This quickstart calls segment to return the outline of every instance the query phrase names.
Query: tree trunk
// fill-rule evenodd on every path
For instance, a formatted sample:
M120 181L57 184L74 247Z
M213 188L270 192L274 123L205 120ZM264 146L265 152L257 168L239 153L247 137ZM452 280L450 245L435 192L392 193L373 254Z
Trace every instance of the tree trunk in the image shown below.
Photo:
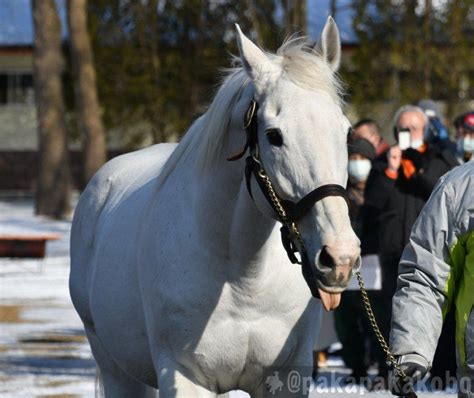
M68 22L70 38L71 58L74 74L75 108L83 143L83 181L85 185L95 173L106 161L106 142L105 133L101 118L96 83L96 75L90 41L87 29L87 0L67 0L68 12Z
M425 0L425 12L423 22L423 28L424 50L422 55L423 69L423 98L431 98L432 92L431 78L433 65L432 60L432 45L433 47L432 38L431 22L432 14L432 4L431 0Z
M276 50L281 43L280 30L278 25L274 17L276 5L277 2L264 2L256 0L246 0L248 17L256 34L256 43L263 48L266 48L270 50ZM283 14L283 20L285 24L287 20L286 15L286 10L282 4L281 11Z
M337 11L337 0L331 0L330 5L330 14L335 21L336 21Z
M284 10L286 13L286 33L289 37L291 34L298 33L298 35L305 35L307 32L307 17L306 0L287 0L283 3L285 4Z
M35 213L61 219L70 212L70 173L68 159L68 145L67 132L64 117L64 106L62 94L62 87L61 74L63 66L63 61L61 51L61 27L54 0L32 0L32 10L35 33L34 46L34 75L38 125L39 147L39 164L35 206Z
M257 7L254 0L247 0L247 4L249 16L249 18L252 24L254 30L257 36L256 41L259 46L264 47L264 42L263 35L261 29L262 29L257 11Z
M306 35L308 34L307 23L308 16L307 15L307 0L301 0L299 9L300 21L300 31L301 35Z

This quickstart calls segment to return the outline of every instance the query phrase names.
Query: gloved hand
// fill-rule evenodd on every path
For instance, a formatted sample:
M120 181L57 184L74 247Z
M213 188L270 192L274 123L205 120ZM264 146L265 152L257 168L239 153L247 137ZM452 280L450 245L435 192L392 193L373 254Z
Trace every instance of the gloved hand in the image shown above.
M398 357L397 362L407 376L407 380L402 380L393 369L390 374L390 387L393 395L404 396L414 389L412 388L416 382L424 377L428 372L430 368L428 361L422 356L414 353L403 355Z
M423 154L421 153L417 150L412 148L409 148L404 151L403 152L403 158L411 160L417 171L418 171L424 168L425 162Z

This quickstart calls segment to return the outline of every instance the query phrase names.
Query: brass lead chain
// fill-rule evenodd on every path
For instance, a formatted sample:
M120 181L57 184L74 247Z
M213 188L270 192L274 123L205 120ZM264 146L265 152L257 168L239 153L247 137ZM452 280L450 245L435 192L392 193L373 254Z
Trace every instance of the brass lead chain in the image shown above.
M284 209L279 200L279 199L274 190L271 182L269 178L261 168L258 172L259 177L263 180L273 205L276 210L281 221L286 224L289 224L286 213ZM304 241L295 223L291 221L290 227L290 231L294 236L296 238L302 249L304 248Z
M376 320L365 286L361 273L358 270L355 274L357 278L365 309L372 328L375 334L380 346L385 354L389 363L393 368L399 377L405 382L408 378L403 369L399 365L390 350L381 332ZM273 205L276 210L281 221L286 224L289 224L286 213L280 201L273 188L271 181L262 168L258 172L259 177L263 180ZM298 241L302 250L304 247L304 242L295 222L291 222L290 226L291 232Z
M261 168L258 172L259 177L263 180L268 192L274 208L275 208L278 214L278 215L282 222L286 223L288 222L286 213L277 196L274 190L271 182L269 178Z
M358 271L354 274L356 274L357 279L366 312L373 330L375 334L380 346L384 352L386 356L388 361L391 365L399 377L401 377L403 381L407 380L407 376L404 371L399 365L390 350L380 330L378 325L371 305L369 299L361 273Z

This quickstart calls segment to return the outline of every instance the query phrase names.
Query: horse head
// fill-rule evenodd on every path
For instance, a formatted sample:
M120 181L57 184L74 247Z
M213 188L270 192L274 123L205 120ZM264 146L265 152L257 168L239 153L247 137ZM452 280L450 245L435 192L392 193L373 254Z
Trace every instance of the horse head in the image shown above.
M340 40L336 25L330 17L324 28L321 39L316 46L310 47L301 40L293 39L283 45L275 55L265 53L243 34L237 25L237 38L241 62L253 85L253 102L247 116L247 145L255 162L264 172L271 184L275 194L288 212L287 204L298 203L304 197L307 206L299 206L299 212L289 221L294 221L304 244L304 255L310 271L306 270L305 278L314 295L319 295L326 309L333 309L339 304L340 294L349 283L353 270L360 265L360 243L352 229L343 192L347 181L347 140L351 125L342 112L341 87L336 74L340 60ZM258 176L259 169L254 178L247 178L256 207L265 215L281 220L269 195ZM306 200L309 195L317 199ZM326 186L333 188L322 192Z

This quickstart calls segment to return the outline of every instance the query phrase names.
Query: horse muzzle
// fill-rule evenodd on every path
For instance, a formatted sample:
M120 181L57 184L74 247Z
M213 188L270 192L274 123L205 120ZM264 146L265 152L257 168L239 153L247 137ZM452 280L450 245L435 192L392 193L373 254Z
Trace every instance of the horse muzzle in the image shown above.
M319 295L323 305L326 311L334 310L339 306L342 292L348 285L354 272L360 269L361 260L360 257L360 250L358 247L351 250L344 250L344 248L324 246L316 257L315 265L317 276L316 284Z

